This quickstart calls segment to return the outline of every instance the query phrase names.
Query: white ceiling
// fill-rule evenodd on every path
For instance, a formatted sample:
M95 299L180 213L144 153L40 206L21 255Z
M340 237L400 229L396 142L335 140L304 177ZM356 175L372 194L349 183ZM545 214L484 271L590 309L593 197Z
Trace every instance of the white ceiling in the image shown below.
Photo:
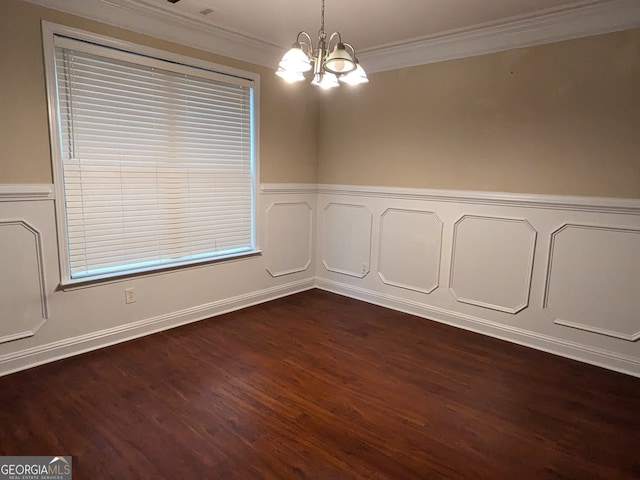
M325 28L329 34L337 30L342 34L344 41L352 44L360 51L366 51L444 32L507 19L515 16L530 15L539 11L571 5L576 0L326 0L325 15ZM152 8L160 9L170 15L182 15L205 23L212 26L224 28L259 41L285 48L289 48L299 30L305 30L314 37L320 27L321 0L179 0L175 5L165 0L132 0L136 3ZM204 10L214 10L206 16L199 13Z
M325 28L329 35L334 31L340 31L345 42L349 42L359 51L363 52L392 44L396 44L456 29L467 28L490 22L497 22L517 16L529 15L545 10L574 4L576 0L326 0L325 15ZM315 37L320 26L321 0L179 0L175 5L165 0L131 0L136 3L150 8L159 9L168 14L188 17L215 27L220 27L268 44L286 48L293 42L298 31L305 30ZM199 13L204 10L214 10L206 16Z
M325 30L329 33L340 31L343 41L355 46L359 60L368 73L487 53L640 27L640 0L326 0ZM175 5L165 0L26 0L41 5L264 66L273 67L295 39L299 31L306 30L314 39L320 26L321 0L179 0ZM212 10L207 16L200 13L204 10Z

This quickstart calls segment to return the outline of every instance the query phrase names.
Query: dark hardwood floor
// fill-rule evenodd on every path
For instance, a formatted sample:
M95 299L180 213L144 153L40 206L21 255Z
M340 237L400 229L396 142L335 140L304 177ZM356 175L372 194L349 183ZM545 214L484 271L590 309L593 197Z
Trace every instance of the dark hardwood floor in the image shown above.
M0 378L0 455L73 455L74 479L352 479L599 479L640 478L640 380L318 290L313 290L233 313Z

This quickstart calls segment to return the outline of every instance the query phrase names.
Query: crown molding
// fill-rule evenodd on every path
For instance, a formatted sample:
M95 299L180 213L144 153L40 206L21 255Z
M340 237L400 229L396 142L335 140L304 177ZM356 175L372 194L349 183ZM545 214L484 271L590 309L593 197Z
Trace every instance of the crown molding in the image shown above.
M129 0L25 0L31 3L104 23L180 44L258 65L271 67L277 63L282 54L283 48L239 33L210 25L205 22L163 10L148 3L143 4Z
M396 44L392 44L361 51L358 56L368 73L390 70L485 54L585 37L640 27L640 2L636 0L583 0L563 6L539 11L533 14L516 16L499 21L482 24L463 29L452 30Z
M487 23L413 39L405 42L380 46L359 52L358 57L368 73L383 71L549 43L640 27L640 2L636 0L581 0L562 7L543 10L533 14L516 16L496 22ZM276 65L285 48L252 37L211 25L193 18L165 11L145 0L141 3L130 0L25 0L31 3L87 18L118 27L258 65L269 67Z

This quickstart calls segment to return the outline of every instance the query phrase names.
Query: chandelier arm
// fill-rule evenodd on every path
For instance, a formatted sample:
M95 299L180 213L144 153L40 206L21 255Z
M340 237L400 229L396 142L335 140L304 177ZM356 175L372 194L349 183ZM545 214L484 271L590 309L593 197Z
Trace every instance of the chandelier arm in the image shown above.
M338 37L338 42L336 43L342 43L341 34L338 32L333 32L329 38L329 42L328 40L327 45L328 50L331 50L331 43L336 36Z
M312 48L313 46L313 42L311 37L306 31L302 31L300 32L299 32L296 38L296 41L302 44L305 43L300 41L300 37L302 36L303 37L308 41L308 45Z
M343 43L345 50L351 50L351 55L355 63L356 62L357 64L355 49L350 43Z
M313 47L306 42L304 41L300 41L296 43L301 46L300 47L301 50L308 56L310 56L312 51L312 49Z

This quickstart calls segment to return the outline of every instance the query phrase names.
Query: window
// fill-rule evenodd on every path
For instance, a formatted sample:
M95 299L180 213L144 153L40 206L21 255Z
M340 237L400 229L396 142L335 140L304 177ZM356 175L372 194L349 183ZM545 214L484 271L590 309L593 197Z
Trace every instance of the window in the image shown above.
M255 252L255 201L256 75L132 45L45 23L45 45L61 262L63 283L73 283L223 258Z

